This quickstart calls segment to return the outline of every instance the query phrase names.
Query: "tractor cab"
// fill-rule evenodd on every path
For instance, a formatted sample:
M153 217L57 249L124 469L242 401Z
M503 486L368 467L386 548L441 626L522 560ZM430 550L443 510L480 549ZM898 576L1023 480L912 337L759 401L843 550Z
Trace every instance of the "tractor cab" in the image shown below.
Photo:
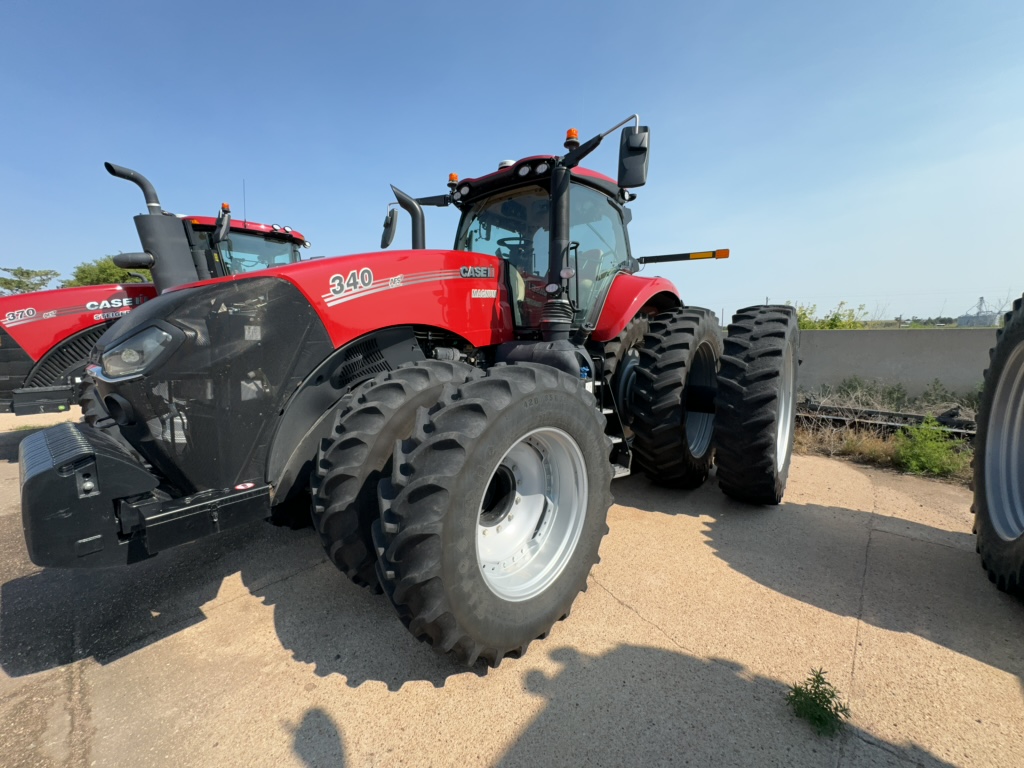
M183 217L188 229L188 238L192 249L198 251L212 278L244 274L299 262L301 258L300 248L307 244L302 235L291 228L245 221L232 221L230 209L224 202L217 218L205 217Z
M516 328L535 329L540 327L544 306L549 296L547 274L550 261L551 207L548 179L538 179L536 168L551 164L546 160L518 165L527 172L520 174L513 170L512 179L535 176L527 185L518 184L513 190L500 190L472 199L465 204L454 248L498 257L507 263L507 282ZM562 271L568 276L566 291L573 313L572 328L594 324L614 276L621 271L633 271L625 223L628 218L624 209L598 182L615 183L603 177L583 178L587 180L573 179L570 199L569 252Z
M454 249L496 256L506 262L506 287L510 295L517 335L522 339L539 338L548 342L567 342L571 334L581 343L596 326L615 275L635 272L640 263L631 257L626 229L630 216L624 205L636 197L627 189L642 186L647 180L649 133L634 115L582 144L575 129L569 129L564 146L569 151L563 156L540 156L502 162L496 172L482 177L460 181L454 173L449 179L449 195L414 199L393 187L398 203L413 217L413 249L425 247L422 205L455 206L463 210ZM579 166L579 162L615 130L635 120L621 132L618 181ZM387 247L394 235L395 217L389 211L381 247Z

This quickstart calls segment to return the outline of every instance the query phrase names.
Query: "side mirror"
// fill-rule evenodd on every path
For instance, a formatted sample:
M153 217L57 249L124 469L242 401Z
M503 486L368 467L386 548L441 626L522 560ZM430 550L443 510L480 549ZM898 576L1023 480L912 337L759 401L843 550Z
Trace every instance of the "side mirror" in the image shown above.
M215 229L211 241L214 245L223 241L229 236L231 218L230 211L222 209L218 216Z
M622 130L620 142L618 181L618 186L622 188L633 188L643 186L646 182L649 158L649 129L646 125L637 127L627 127Z
M383 227L384 229L381 240L381 249L387 249L392 243L397 230L398 216L398 212L396 208L389 208Z

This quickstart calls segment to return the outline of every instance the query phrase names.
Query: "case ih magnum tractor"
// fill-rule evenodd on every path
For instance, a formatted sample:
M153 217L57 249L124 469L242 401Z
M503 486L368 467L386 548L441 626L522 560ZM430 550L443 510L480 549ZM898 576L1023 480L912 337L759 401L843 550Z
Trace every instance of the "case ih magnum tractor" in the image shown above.
M974 492L975 533L982 564L991 580L1000 590L1024 595L1024 316L1023 298L1015 301L1011 312L1005 315L1003 328L998 331L996 346L990 352L990 367L985 373L985 382L977 420L978 428L975 444L973 484Z
M42 566L102 566L137 562L167 548L255 519L266 518L279 506L311 492L313 521L330 559L356 583L384 591L413 635L471 664L519 654L568 612L598 556L614 478L638 468L658 483L693 488L707 479L717 447L718 480L725 493L752 503L778 504L785 486L792 442L798 342L795 315L788 307L755 307L738 312L725 342L712 312L684 305L670 281L636 274L642 263L728 255L712 252L634 259L627 238L629 190L646 182L649 130L636 124L622 130L618 181L577 165L616 127L582 144L571 134L563 156L531 156L476 179L449 181L449 194L417 200L396 190L399 203L413 217L413 249L301 263L174 289L136 308L99 338L89 370L110 417L107 429L67 423L27 437L20 448L23 521L31 560ZM462 211L454 248L425 249L423 205L449 205ZM384 246L395 232L394 211L387 219Z
M0 296L0 410L22 415L66 410L79 400L78 389L92 345L113 322L169 287L212 277L240 274L298 261L304 237L288 228L232 220L226 203L216 217L179 217L164 213L152 184L139 173L107 163L108 173L138 183L145 195L149 213L135 218L145 254L121 254L114 259L121 267L151 269L155 284L100 285Z

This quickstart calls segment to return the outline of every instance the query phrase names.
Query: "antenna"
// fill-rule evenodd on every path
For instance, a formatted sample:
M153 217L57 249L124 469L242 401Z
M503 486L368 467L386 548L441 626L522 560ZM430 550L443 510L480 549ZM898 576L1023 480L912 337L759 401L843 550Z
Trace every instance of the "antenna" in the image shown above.
M245 181L244 177L242 181L243 191L243 226L247 226L246 202L245 185Z

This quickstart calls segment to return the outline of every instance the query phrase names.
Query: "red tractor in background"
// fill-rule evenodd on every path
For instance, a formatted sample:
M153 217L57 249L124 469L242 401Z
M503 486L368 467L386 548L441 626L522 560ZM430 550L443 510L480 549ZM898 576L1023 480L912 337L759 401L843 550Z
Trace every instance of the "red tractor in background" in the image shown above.
M791 307L762 306L739 310L724 340L713 312L685 305L669 280L636 274L647 263L727 255L726 251L633 258L627 233L633 189L646 182L650 133L637 122L621 131L618 180L578 166L582 159L633 117L582 144L570 133L564 154L527 157L479 178L451 181L445 195L416 199L394 190L413 223L412 250L354 255L290 265L170 289L119 320L97 342L88 371L108 417L96 425L64 424L26 437L20 449L23 524L30 558L43 567L93 567L138 562L167 548L269 515L291 500L311 496L311 517L329 558L356 583L385 593L412 634L470 664L518 655L568 613L598 557L614 478L639 469L657 483L685 489L701 485L717 462L719 486L731 496L756 504L779 504L786 486L793 436L799 329ZM455 205L462 216L452 250L425 249L423 205ZM396 210L385 220L384 248L394 236Z
M107 163L108 173L138 183L145 195L150 214L135 218L145 254L121 254L113 259L120 267L151 269L155 284L97 285L0 296L0 411L11 411L18 415L63 411L79 401L80 384L91 347L113 322L169 287L204 279L245 273L299 261L298 247L309 244L290 228L231 220L230 210L225 203L216 217L180 217L163 212L153 185L139 173Z

